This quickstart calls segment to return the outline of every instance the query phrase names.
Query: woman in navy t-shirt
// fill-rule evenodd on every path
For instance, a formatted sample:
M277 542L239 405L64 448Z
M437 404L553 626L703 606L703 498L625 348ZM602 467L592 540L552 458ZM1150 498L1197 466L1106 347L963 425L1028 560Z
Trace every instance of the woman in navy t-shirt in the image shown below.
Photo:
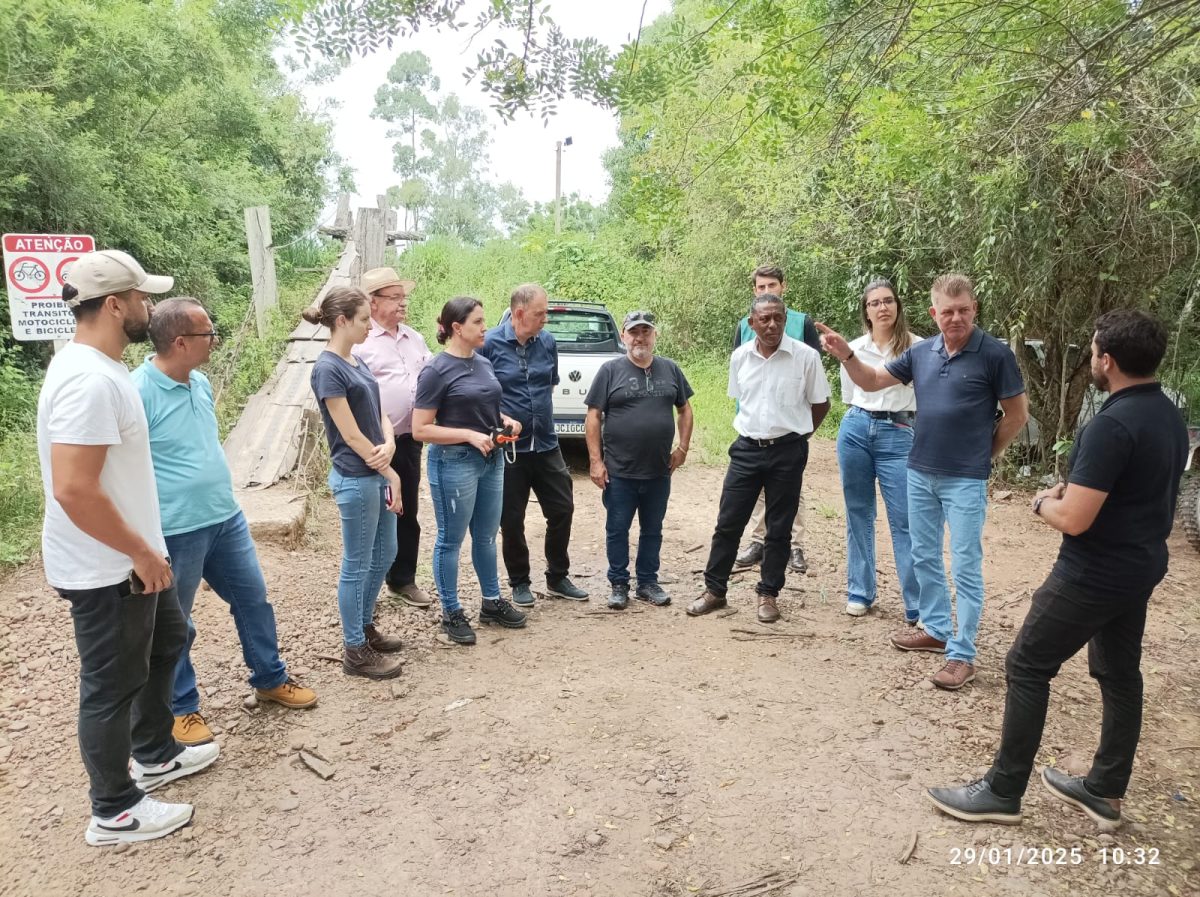
M469 528L472 540L472 561L483 595L479 621L514 628L524 627L527 618L500 595L495 542L501 515L504 473L504 451L492 441L494 428L509 426L519 435L520 423L500 413L501 387L487 358L475 351L483 345L486 326L481 302L462 296L446 303L438 320L437 341L446 346L419 374L413 417L413 439L431 444L426 467L438 529L433 552L434 579L443 609L442 628L451 640L463 645L475 644L475 635L458 600L458 564L461 547Z
M402 647L399 639L381 634L372 623L376 601L397 549L397 532L389 513L402 513L399 479L389 465L395 449L393 429L382 411L378 383L366 365L352 355L352 348L365 340L370 328L370 307L368 297L359 288L332 288L320 303L303 311L304 320L329 327L330 337L326 349L320 353L311 373L311 385L319 405L333 463L328 482L339 510L342 525L343 555L338 587L338 604L344 637L344 672L379 680L399 675L402 665L398 658L383 657L380 652L393 653Z

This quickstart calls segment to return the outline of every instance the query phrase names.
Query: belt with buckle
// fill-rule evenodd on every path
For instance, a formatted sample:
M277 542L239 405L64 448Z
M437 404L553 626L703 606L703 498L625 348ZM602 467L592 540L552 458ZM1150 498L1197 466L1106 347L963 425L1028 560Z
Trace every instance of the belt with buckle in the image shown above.
M911 411L871 411L864 409L859 406L852 406L858 410L869 415L874 419L885 420L889 420L898 423L911 425L915 421L916 413Z
M753 445L760 447L766 447L775 445L786 444L798 440L807 439L808 434L802 434L791 432L775 438L763 439L741 436L739 438Z

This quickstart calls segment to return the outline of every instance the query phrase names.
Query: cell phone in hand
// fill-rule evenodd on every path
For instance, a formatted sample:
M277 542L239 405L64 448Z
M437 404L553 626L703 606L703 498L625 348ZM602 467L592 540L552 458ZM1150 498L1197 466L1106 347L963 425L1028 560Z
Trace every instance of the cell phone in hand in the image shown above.
M393 494L392 489L390 485L385 485L385 490L384 494L386 507L390 507L393 502Z
M145 587L143 582L136 572L131 569L128 581L131 595L141 595L145 594Z

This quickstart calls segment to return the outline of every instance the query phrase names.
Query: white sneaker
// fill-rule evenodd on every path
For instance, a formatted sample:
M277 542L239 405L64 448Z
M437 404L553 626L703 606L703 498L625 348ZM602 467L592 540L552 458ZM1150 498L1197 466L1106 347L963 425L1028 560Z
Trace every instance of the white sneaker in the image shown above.
M136 805L112 818L104 820L93 815L85 834L86 843L93 846L106 846L129 842L145 841L161 838L191 823L194 813L193 805L184 803L163 803L145 795Z
M219 745L214 743L186 747L172 760L165 763L148 766L143 765L135 759L131 761L131 774L136 784L144 791L149 792L179 778L195 773L208 767L216 760L219 754Z
M869 611L870 607L860 602L852 601L848 601L845 609L845 613L851 616L858 617L865 616Z

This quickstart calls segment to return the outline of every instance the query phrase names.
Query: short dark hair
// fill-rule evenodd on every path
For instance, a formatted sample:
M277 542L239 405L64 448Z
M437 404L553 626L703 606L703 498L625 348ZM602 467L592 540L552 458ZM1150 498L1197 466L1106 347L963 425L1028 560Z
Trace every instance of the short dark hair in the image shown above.
M751 316L757 311L760 306L770 304L777 304L787 309L782 299L779 295L771 293L764 293L754 297L751 302L749 313Z
M149 336L156 352L161 355L168 355L176 338L191 332L190 310L195 307L204 310L202 303L194 297L185 296L166 299L155 306L149 325Z
M1157 318L1141 310L1122 309L1107 312L1096 319L1094 339L1099 352L1113 358L1121 372L1131 377L1148 377L1154 374L1165 355L1168 339L1167 329Z
M68 305L77 323L88 319L96 315L102 306L105 296L91 298L77 304ZM78 294L78 289L68 283L63 286L62 298L64 302L70 303Z
M751 286L755 286L758 278L762 278L775 279L781 284L785 283L784 273L781 267L774 265L760 265L753 270L751 277Z

